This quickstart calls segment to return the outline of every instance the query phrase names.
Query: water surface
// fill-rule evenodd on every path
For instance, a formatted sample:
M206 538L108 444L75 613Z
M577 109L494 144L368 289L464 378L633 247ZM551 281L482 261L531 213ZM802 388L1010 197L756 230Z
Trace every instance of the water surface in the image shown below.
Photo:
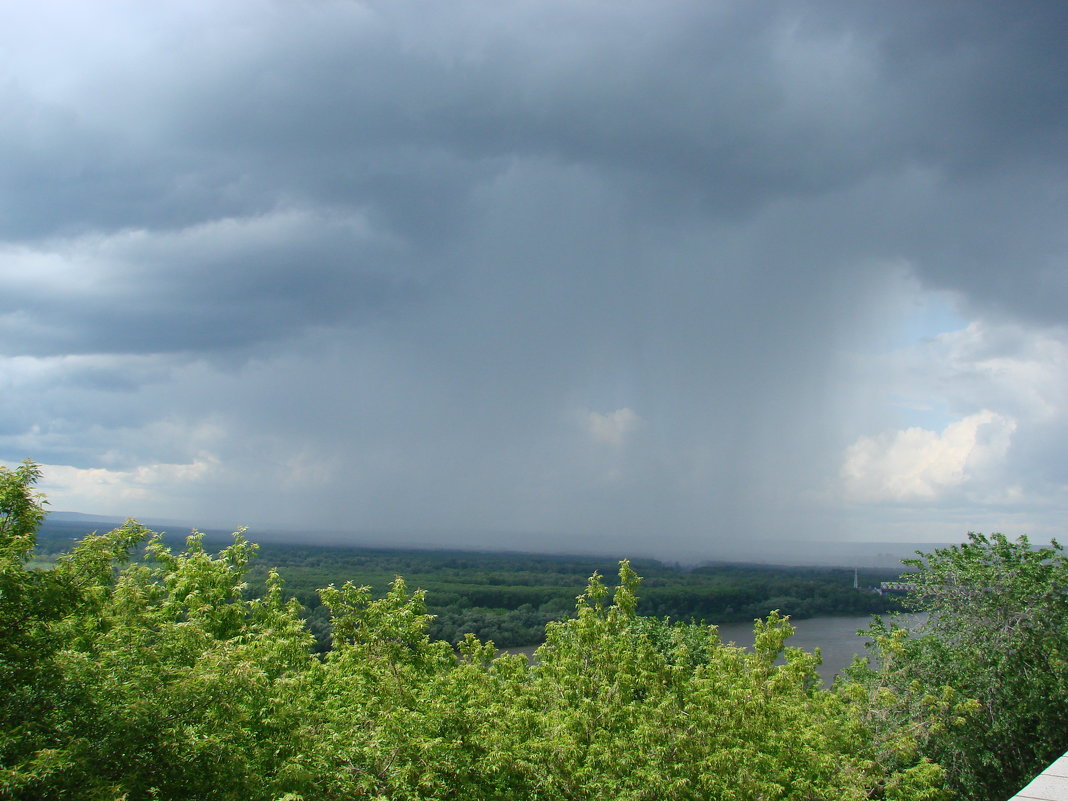
M823 661L818 670L825 684L829 685L837 673L850 664L855 654L864 655L866 638L857 635L857 630L869 628L871 616L827 616L791 621L796 630L795 634L787 640L787 646L800 648L810 652L819 648ZM741 647L752 648L753 640L753 623L731 623L718 626L721 639L724 643L732 642Z

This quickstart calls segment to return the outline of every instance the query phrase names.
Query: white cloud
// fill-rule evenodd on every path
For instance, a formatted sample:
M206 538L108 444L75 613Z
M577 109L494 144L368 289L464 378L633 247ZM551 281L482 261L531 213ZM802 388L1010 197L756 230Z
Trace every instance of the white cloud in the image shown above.
M963 329L943 334L934 339L926 355L944 385L951 385L962 399L982 394L988 404L1042 424L1055 422L1065 416L1064 398L1068 397L1068 345L1061 332L1028 329L1022 326L1009 324L998 325L975 321Z
M616 447L621 447L641 422L641 417L628 407L624 407L611 412L601 413L591 411L587 413L585 422L589 434L597 442Z
M141 465L128 470L115 470L104 468L79 468L67 465L42 465L42 480L40 486L48 498L51 509L78 510L90 509L99 513L126 516L140 509L156 510L167 506L168 500L185 489L211 480L219 471L219 462L212 454L202 453L189 463L179 464L164 463Z
M862 437L847 449L841 475L848 492L856 499L864 501L896 501L935 500L952 490L989 475L1007 455L1017 423L1013 418L988 410L984 410L948 425L941 433L917 427L872 437Z

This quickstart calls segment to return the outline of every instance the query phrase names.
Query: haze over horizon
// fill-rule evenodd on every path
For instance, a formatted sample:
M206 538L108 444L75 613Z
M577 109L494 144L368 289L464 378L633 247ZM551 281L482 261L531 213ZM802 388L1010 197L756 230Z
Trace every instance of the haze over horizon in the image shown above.
M441 547L633 553L670 557L766 551L765 542L956 542L970 529L1063 538L1068 497L1068 48L1068 5L1048 3L631 2L234 2L6 4L0 64L0 462L40 461L51 507L101 515L188 520L204 528L246 525L315 530L413 532Z

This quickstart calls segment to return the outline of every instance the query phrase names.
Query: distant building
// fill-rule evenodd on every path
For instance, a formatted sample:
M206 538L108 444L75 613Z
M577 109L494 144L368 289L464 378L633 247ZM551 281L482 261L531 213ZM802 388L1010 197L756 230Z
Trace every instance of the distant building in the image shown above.
M915 583L911 582L893 581L884 581L876 591L881 595L903 595L915 591L916 587Z

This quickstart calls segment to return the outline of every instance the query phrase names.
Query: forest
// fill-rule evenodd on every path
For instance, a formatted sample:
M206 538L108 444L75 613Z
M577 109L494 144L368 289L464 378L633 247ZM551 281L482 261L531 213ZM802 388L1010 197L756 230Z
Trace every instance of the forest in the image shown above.
M513 553L494 553L260 543L257 559L248 568L249 597L263 587L270 568L279 570L285 577L284 595L298 600L321 653L330 647L330 615L318 592L324 586L349 582L383 595L398 575L426 593L430 637L459 643L469 632L502 648L542 643L546 624L570 614L590 575L615 573L619 562L604 558ZM866 569L858 572L862 592L854 589L854 570L843 568L807 568L725 564L687 568L646 559L630 562L643 578L637 613L688 622L723 623L751 621L774 610L795 619L824 615L886 614L900 609L896 598L867 591L869 587L898 578L901 571ZM44 567L86 535L86 524L46 521L38 532L37 563ZM204 532L204 547L221 550L233 539L228 533ZM180 547L185 537L162 535L161 540L172 547Z
M495 644L468 633L458 641L434 635L426 592L395 576L383 594L370 584L328 583L318 591L329 620L329 647L319 649L298 593L289 594L280 568L255 572L264 552L238 532L215 553L196 531L176 546L132 520L110 532L87 534L62 551L37 549L44 499L33 490L41 471L29 460L14 469L0 467L0 798L109 799L596 799L1005 799L1068 745L1068 561L1058 543L1036 549L1025 537L971 534L968 543L924 554L907 564L916 587L906 606L931 615L913 631L876 616L870 629L871 660L859 660L828 688L815 672L819 656L789 646L790 619L773 610L754 622L755 645L749 650L722 644L713 626L643 612L645 584L629 561L619 561L611 587L597 571L587 577L568 614L548 623L535 659L499 654ZM652 569L647 592L676 586ZM715 570L699 580L680 573L677 587L699 587ZM505 572L486 563L478 587ZM424 556L444 575L449 555ZM742 573L737 585L761 578Z

